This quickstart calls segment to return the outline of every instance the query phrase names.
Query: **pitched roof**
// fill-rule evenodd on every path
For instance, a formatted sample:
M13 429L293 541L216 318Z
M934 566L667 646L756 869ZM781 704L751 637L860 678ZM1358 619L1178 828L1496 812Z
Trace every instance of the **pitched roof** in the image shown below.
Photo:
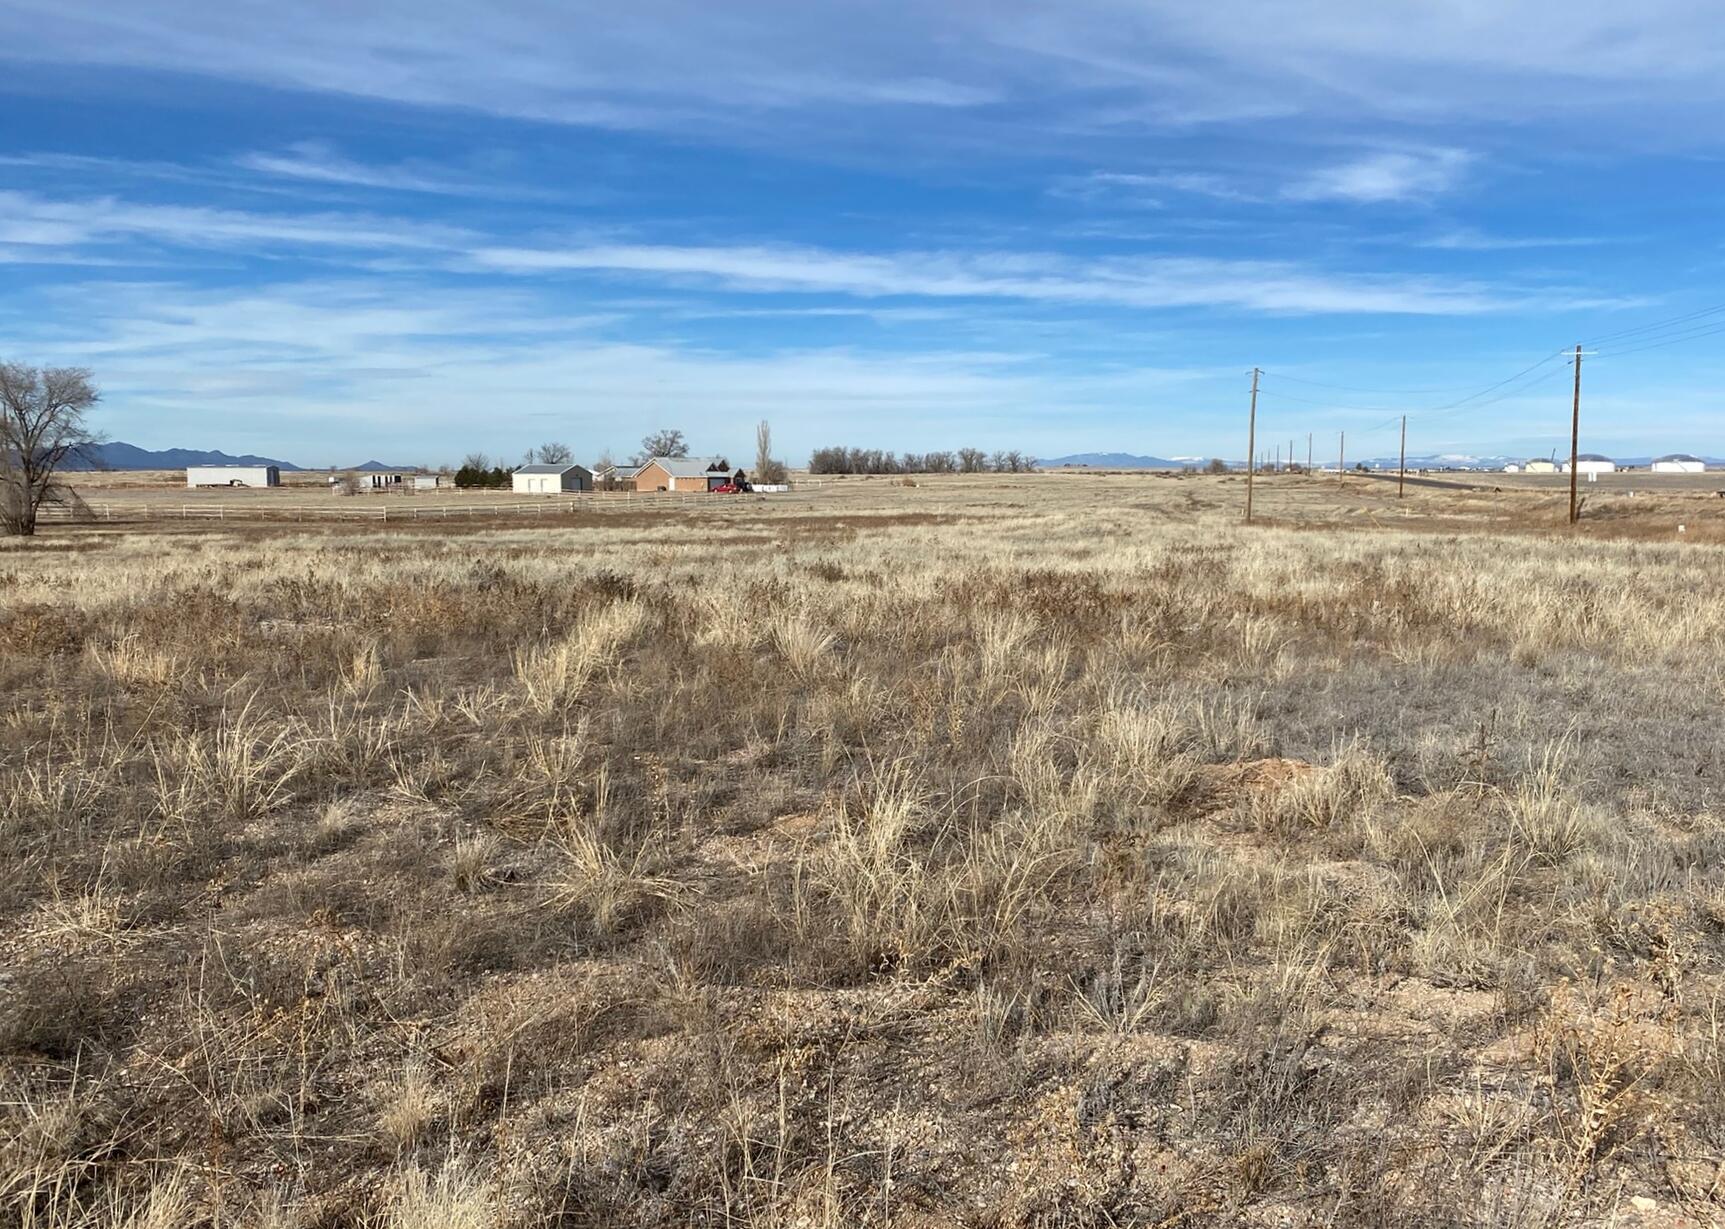
M1653 463L1670 462L1679 462L1700 463L1702 459L1690 454L1674 453L1655 458Z
M680 458L660 457L651 458L647 464L658 464L670 477L702 477L716 472L731 473L734 469L719 465L724 458L712 456L705 457L684 457Z
M576 470L581 470L586 468L575 464L531 464L518 467L512 472L516 474L539 475L561 475Z

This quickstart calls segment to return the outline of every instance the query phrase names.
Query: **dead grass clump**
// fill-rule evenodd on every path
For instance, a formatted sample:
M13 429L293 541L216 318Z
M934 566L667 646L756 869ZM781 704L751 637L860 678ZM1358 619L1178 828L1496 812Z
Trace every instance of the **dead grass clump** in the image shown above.
M1294 771L1283 778L1245 791L1246 822L1256 831L1285 835L1300 831L1328 829L1344 821L1360 821L1367 811L1394 796L1394 782L1385 763L1351 742L1336 753L1330 764L1314 771Z
M496 1189L479 1176L470 1163L451 1157L432 1173L416 1166L400 1173L396 1179L385 1212L368 1223L378 1229L495 1229L502 1211Z
M649 619L645 605L632 600L610 604L586 615L563 639L518 651L514 659L516 679L529 703L542 713L565 709L577 702L591 680L616 666L625 648L644 631Z
M34 657L68 656L81 651L88 635L88 621L80 611L45 605L19 605L8 608L0 622L0 654Z
M1605 822L1579 800L1568 780L1568 762L1572 754L1568 741L1549 745L1504 800L1510 831L1516 844L1542 866L1561 865L1583 850L1605 844L1609 839Z
M405 1063L378 1113L378 1127L387 1141L398 1151L411 1150L424 1138L436 1120L439 1112L439 1100L430 1070L421 1059Z

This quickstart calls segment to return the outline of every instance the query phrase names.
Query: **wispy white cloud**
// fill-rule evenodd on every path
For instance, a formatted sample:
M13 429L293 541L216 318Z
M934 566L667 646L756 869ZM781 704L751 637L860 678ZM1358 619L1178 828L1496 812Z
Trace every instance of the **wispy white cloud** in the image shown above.
M1210 171L1179 170L1146 173L1113 171L1095 171L1083 176L1068 176L1058 179L1051 190L1054 195L1080 200L1130 204L1142 207L1161 207L1166 196L1176 195L1205 197L1216 200L1245 202L1260 199L1226 175Z
M1711 140L1699 126L1673 128L1673 115L1704 117L1725 95L1725 45L1712 36L1718 13L1710 0L1645 0L1630 23L1609 0L1507 0L1494 4L1383 4L1377 0L1292 0L1269 13L1260 0L1218 0L1200 5L1146 5L1137 0L987 0L930 5L910 0L835 0L812 7L773 0L651 0L628 6L593 0L547 5L530 0L500 0L482 7L445 6L431 19L410 0L379 0L360 9L336 0L290 0L242 9L212 0L13 0L0 11L0 42L14 58L165 69L285 87L582 124L690 131L765 129L827 144L931 139L941 114L971 134L1016 135L1111 131L1129 138L1147 125L1232 124L1317 115L1358 123L1515 115L1525 122L1588 113L1612 125L1660 126L1670 139ZM838 128L822 121L834 108L874 108L879 122Z
M445 249L474 241L471 233L439 224L350 213L271 213L196 206L135 203L109 197L60 200L18 191L0 191L0 244L66 249L75 256L79 247L130 241L158 242L200 248L258 249L279 246L380 250Z
M824 295L857 298L988 299L1137 308L1217 308L1280 314L1387 314L1470 315L1538 305L1573 307L1576 295L1434 277L1335 273L1285 261L1166 256L1079 257L1044 251L911 251L859 252L791 246L608 244L537 246L506 244L469 229L382 215L339 212L289 213L134 203L115 199L54 200L27 193L0 192L0 247L64 253L68 258L125 256L128 243L153 258L155 245L168 245L227 253L323 250L378 272L443 271L519 276L578 274L760 294Z
M1597 236L1525 236L1495 235L1468 228L1459 228L1413 240L1415 246L1439 250L1467 252L1504 252L1556 248L1587 247L1625 241Z
M1043 253L982 253L921 252L863 254L791 247L605 245L567 248L486 247L470 253L476 268L519 274L583 272L678 280L736 291L840 294L865 297L986 298L1147 308L1208 307L1279 313L1363 313L1469 315L1527 306L1543 297L1536 292L1505 291L1481 284L1432 278L1330 275L1282 262L1165 257L1082 260Z
M345 157L325 142L297 142L278 152L254 151L240 155L234 162L242 168L272 176L321 184L379 189L387 191L460 196L521 196L523 191L492 178L458 176L424 161L410 161L384 165L361 162Z
M1459 186L1473 158L1467 151L1450 148L1384 151L1318 169L1284 187L1283 196L1295 201L1333 201L1364 204L1395 202L1426 202Z

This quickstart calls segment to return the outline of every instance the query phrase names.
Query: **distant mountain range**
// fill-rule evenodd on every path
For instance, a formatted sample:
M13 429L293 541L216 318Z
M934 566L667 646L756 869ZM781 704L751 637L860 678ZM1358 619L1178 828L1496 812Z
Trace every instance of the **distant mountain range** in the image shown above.
M68 462L67 469L128 471L181 469L196 466L258 466L273 465L284 472L298 472L306 468L287 461L251 454L230 455L222 451L179 448L152 450L117 441L97 445L84 456ZM375 460L369 460L351 468L365 472L388 471L413 471L418 467L409 465L391 465Z
M1039 458L1037 463L1040 468L1077 467L1115 469L1167 469L1200 468L1208 463L1208 458L1180 458L1172 459L1115 452L1105 453L1083 453L1053 458Z
M1075 454L1037 460L1040 468L1079 467L1101 469L1203 469L1210 463L1207 457L1164 458L1116 452ZM1525 463L1527 455L1478 456L1467 454L1409 455L1406 462L1409 469L1499 472L1509 463ZM1347 458L1349 469L1359 464L1373 470L1393 470L1398 467L1399 457ZM1619 466L1645 469L1651 465L1653 456L1613 456ZM1327 459L1315 457L1314 464L1320 468L1327 466L1333 471L1336 459L1333 455ZM1703 456L1708 469L1725 468L1725 460ZM1243 460L1228 460L1230 468L1244 469ZM1567 460L1567 452L1560 451L1556 460Z
M177 448L150 450L119 441L101 444L90 450L87 455L67 464L67 468L89 470L151 470L174 469L207 465L274 465L285 471L296 471L302 468L289 462L249 454L230 455L218 450L204 450Z
M1523 464L1530 458L1526 455L1477 457L1466 455L1441 454L1424 456L1409 456L1406 463L1409 469L1444 469L1470 471L1500 471L1509 463ZM1609 454L1619 467L1646 469L1653 463L1654 455L1637 456ZM1370 469L1394 470L1398 468L1399 460L1396 456L1367 458L1363 463ZM1708 468L1725 467L1725 460L1711 457L1701 457ZM1552 459L1567 464L1568 456L1567 450L1560 450ZM1333 457L1329 463L1333 469ZM1351 468L1354 461L1347 462Z

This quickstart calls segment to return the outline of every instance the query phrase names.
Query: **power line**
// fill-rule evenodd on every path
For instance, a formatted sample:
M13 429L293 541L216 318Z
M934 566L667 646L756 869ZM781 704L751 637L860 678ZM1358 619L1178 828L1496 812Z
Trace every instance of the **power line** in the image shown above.
M1467 386L1461 385L1429 388L1399 389L1373 388L1339 385L1316 381L1279 372L1264 371L1265 375L1278 379L1309 386L1337 391L1382 395L1423 395L1443 393Z
M1600 353L1615 357L1660 348L1725 332L1725 324L1711 324L1707 327L1694 329L1680 334L1623 349L1608 349Z
M1702 318L1725 313L1725 305L1716 305L1658 322L1605 335L1585 341L1583 345L1598 345L1604 342L1656 332Z

